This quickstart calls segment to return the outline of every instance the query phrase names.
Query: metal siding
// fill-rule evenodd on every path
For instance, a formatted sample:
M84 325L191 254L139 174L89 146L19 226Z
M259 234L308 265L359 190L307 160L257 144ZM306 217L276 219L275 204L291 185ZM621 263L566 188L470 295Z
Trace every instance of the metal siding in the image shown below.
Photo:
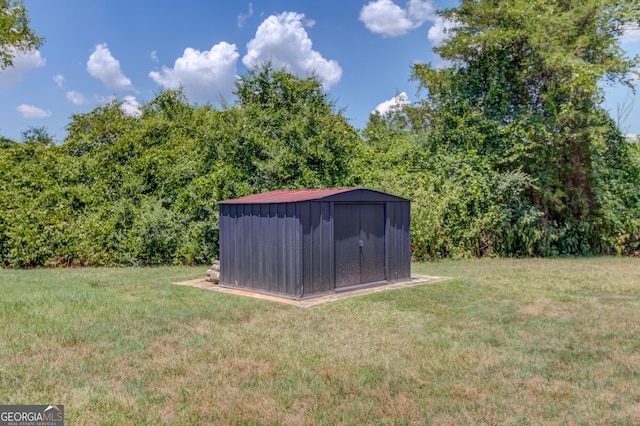
M250 286L253 288L258 288L255 273L255 267L257 254L255 248L255 241L256 243L255 233L256 229L254 217L254 210L255 206L251 205L245 205L245 214L248 219L248 224L249 228L247 233L245 233L246 248L248 260L248 262L244 264L245 269L247 269L248 273Z
M334 204L335 265L335 287L340 288L355 285L386 280L385 265L386 261L387 223L385 217L385 205L381 203L362 203L358 204Z
M302 295L308 295L330 291L334 289L333 268L333 237L331 215L331 203L325 202L303 202L301 211L302 247L302 263L301 267L303 288Z
M240 277L238 276L237 267L239 260L237 256L239 239L237 238L238 212L238 206L233 206L230 210L229 231L227 234L230 248L227 252L230 260L230 277L229 284L235 285Z
M237 253L238 257L237 270L239 277L238 284L245 286L252 287L251 282L251 271L245 266L250 264L250 246L248 242L248 236L250 233L250 205L240 205L239 210L238 225L236 237L238 240L238 245L240 249Z
M388 255L389 261L389 279L393 280L398 278L399 259L398 246L398 203L390 202L388 205L389 222L388 239L388 247L389 251Z
M254 251L253 246L254 241L253 230L253 206L245 203L244 210L244 222L242 232L242 240L244 244L242 248L243 252L243 260L242 264L245 274L245 278L244 282L252 288L256 286L253 281L253 255Z
M390 216L389 222L390 226L387 237L388 241L387 246L390 251L387 256L389 263L389 275L391 279L400 279L410 277L410 233L409 229L410 223L410 202L394 202L388 203L389 207L388 211Z
M394 216L394 212L393 205L390 201L385 204L386 217L385 224L385 263L386 267L385 274L386 279L392 280L394 275L394 264L395 262L394 253L392 249L393 245L392 225Z
M286 206L286 214L285 227L287 236L286 245L286 252L284 260L287 273L287 294L294 295L299 294L299 289L296 283L295 276L296 269L294 264L296 256L296 229L295 204L288 203Z
M269 271L269 281L274 283L275 291L279 291L280 282L278 278L278 253L277 212L277 204L269 204L269 224L268 228L269 238L269 263L268 267Z
M226 252L229 246L226 241L227 240L226 236L228 232L228 227L229 213L228 215L229 205L220 205L219 216L219 259L222 265L223 259L227 265L229 262ZM221 267L220 274L220 281L224 283L228 281L228 272L225 268Z
M312 249L311 220L311 204L307 202L300 203L300 219L302 227L302 251L301 255L302 263L302 294L308 294L313 293L312 271L313 253Z
M251 229L249 235L248 248L250 252L250 263L248 267L251 271L251 285L255 288L262 288L261 283L259 270L260 268L260 249L259 251L260 239L259 217L260 205L250 205L250 225Z
M295 203L295 218L296 218L294 226L295 235L294 258L293 258L295 274L295 280L296 294L299 296L303 296L304 292L303 283L303 246L302 237L303 239L301 209L303 203Z
M360 282L365 283L381 281L385 280L385 208L384 204L363 204L359 206L360 208L360 239L364 243L361 249L361 278Z
M270 244L269 239L269 214L268 216L269 206L264 204L260 205L259 220L259 232L260 236L259 257L259 272L261 287L264 288L269 288L273 284L269 279L269 275L268 271L270 250L269 249Z
M328 236L330 242L328 251L327 255L329 258L330 267L329 270L329 281L327 284L328 288L326 290L335 289L335 276L335 235L334 231L335 217L334 210L335 206L334 203L329 203L329 212L327 228Z
M323 292L333 290L334 285L333 274L333 259L334 255L333 248L333 238L331 216L331 204L327 202L323 202L321 205L321 235L322 241L320 249L322 253L322 264L321 268L322 272L322 280L321 285L318 291Z
M402 235L402 259L403 267L401 270L401 278L409 278L411 275L411 250L410 221L410 204L408 201L400 203L402 207L402 225L401 229Z
M233 244L232 242L233 250L229 252L233 259L233 268L234 272L233 277L233 282L230 284L236 285L242 280L242 276L240 276L240 270L238 265L241 263L242 259L240 258L240 254L242 250L241 246L242 242L239 235L239 230L241 223L241 212L243 208L242 206L236 206L232 213L232 227L233 231L230 235L230 239L233 239Z
M353 285L360 284L360 255L359 251L360 227L360 221L359 206L355 204L334 204L334 228L335 250L335 284L336 288L347 287Z
M234 212L233 223L233 234L229 237L234 239L233 250L232 254L234 259L234 280L232 284L237 285L242 281L241 270L239 266L242 262L241 255L243 247L242 246L242 241L240 233L240 229L242 224L242 218L243 206L239 204L236 208Z
M285 285L286 290L285 293L288 294L293 294L294 290L291 285L291 272L289 259L291 254L290 239L289 209L291 205L289 204L283 204L284 208L283 231L283 249L281 261L282 262Z
M221 284L252 288L295 296L303 296L329 291L342 287L386 279L390 280L410 277L410 205L408 201L388 200L384 203L337 203L322 201L269 204L221 204L220 209L220 236ZM362 250L358 243L361 238L365 244ZM357 255L354 254L353 245L357 246Z
M254 253L253 258L254 263L253 268L253 276L256 287L264 289L268 284L263 272L263 268L265 257L262 212L262 205L253 205L252 217Z
M273 225L275 229L276 233L275 239L276 243L275 257L276 271L276 280L278 280L278 292L283 293L287 293L287 285L282 268L282 261L284 258L284 239L283 235L284 231L284 204L276 204L276 219Z
M242 283L246 286L253 287L252 278L252 272L249 266L251 265L251 244L250 240L251 236L251 205L243 205L242 207L241 226L239 230L239 233L242 239L242 250L241 257L242 261L239 265L239 270L242 277Z
M388 203L389 224L387 239L387 246L389 250L387 257L389 263L388 274L390 279L398 279L410 277L410 234L409 230L410 218L410 202L401 201L399 202L392 202Z
M317 202L312 202L310 211L311 213L311 249L313 254L312 259L312 266L311 270L312 274L312 292L316 293L321 290L322 274L322 257L323 253L322 248L321 227L321 205Z
M235 206L235 209L233 210L232 223L232 232L229 238L234 240L233 245L233 249L230 253L233 257L233 280L232 284L236 285L243 279L240 275L240 270L239 266L241 261L240 254L242 249L241 245L242 241L239 235L239 230L241 223L241 212L242 206Z

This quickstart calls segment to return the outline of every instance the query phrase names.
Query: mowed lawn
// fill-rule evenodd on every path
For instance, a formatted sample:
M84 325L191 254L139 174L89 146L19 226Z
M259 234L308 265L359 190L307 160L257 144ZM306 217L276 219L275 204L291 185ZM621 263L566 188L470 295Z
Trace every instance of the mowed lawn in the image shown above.
M438 283L356 297L305 309L287 305L171 284L176 281L204 276L206 268L154 268L23 270L0 270L0 404L64 404L68 424L474 424L640 424L640 258L592 258L588 259L547 259L452 261L412 265L415 273L454 277Z

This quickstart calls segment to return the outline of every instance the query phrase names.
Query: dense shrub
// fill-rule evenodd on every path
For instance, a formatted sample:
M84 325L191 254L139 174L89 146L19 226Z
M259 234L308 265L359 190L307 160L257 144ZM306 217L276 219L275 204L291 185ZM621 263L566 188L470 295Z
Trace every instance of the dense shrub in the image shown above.
M116 101L72 118L63 144L55 145L44 129L28 129L21 143L0 139L0 265L7 267L114 265L205 264L218 256L218 200L283 188L346 186L361 185L412 199L412 255L416 260L488 256L546 256L599 254L636 255L640 245L640 150L638 144L627 141L604 111L598 111L593 122L599 125L588 155L592 198L586 215L571 213L562 186L526 163L539 147L528 144L538 131L526 119L499 122L468 107L431 111L424 105L398 107L384 116L374 113L360 136L323 93L316 79L300 79L267 66L242 78L238 84L239 103L221 110L189 104L180 91L164 91L143 107L139 118L125 115Z

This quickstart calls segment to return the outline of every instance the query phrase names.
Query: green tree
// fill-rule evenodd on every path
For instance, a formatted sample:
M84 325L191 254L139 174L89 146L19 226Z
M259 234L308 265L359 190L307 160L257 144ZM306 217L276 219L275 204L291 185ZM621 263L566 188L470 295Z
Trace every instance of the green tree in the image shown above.
M0 151L0 264L12 266L38 266L55 261L59 257L66 256L72 234L72 225L82 211L72 190L74 175L67 162L63 148L54 144L52 139L44 128L30 128L22 133L22 142L5 144Z
M230 161L242 170L252 192L286 188L343 186L349 183L353 152L360 140L357 132L323 91L321 83L315 78L299 78L283 70L275 70L268 64L260 68L251 70L238 81L236 91L238 102L228 113L231 133L227 135L224 156L233 155Z
M75 187L76 191L84 196L84 210L73 232L77 233L78 253L86 258L78 261L95 264L152 264L209 262L217 250L217 213L215 208L217 180L208 179L211 154L216 145L207 139L210 117L220 113L207 106L197 107L190 104L181 91L168 90L160 93L150 102L141 106L141 115L137 117L128 116L122 111L120 102L114 101L85 114L76 114L67 128L68 132L64 147L77 173Z
M39 37L35 34L34 30L29 27L29 21L28 12L24 4L20 1L0 0L0 70L12 66L16 52L25 52L39 48L44 41L44 38Z
M570 243L560 248L559 252L587 253L596 244L592 227L600 213L594 177L593 150L605 144L609 125L601 106L603 98L602 82L632 85L630 72L638 63L638 58L628 58L618 41L626 28L640 22L640 6L637 0L463 0L458 7L439 12L444 18L455 23L447 40L434 50L451 65L437 69L427 64L413 65L413 77L426 92L425 106L432 142L456 150L474 151L492 159L496 172L522 171L534 180L526 196L540 209L542 225L561 233L558 238Z

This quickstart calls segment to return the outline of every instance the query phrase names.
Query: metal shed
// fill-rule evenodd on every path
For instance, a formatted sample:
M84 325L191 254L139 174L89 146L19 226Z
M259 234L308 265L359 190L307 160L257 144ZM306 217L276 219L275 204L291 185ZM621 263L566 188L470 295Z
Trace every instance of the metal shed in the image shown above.
M220 285L276 294L293 298L301 298L410 278L410 201L400 197L363 188L333 188L325 189L280 190L220 202L220 260L221 268Z

